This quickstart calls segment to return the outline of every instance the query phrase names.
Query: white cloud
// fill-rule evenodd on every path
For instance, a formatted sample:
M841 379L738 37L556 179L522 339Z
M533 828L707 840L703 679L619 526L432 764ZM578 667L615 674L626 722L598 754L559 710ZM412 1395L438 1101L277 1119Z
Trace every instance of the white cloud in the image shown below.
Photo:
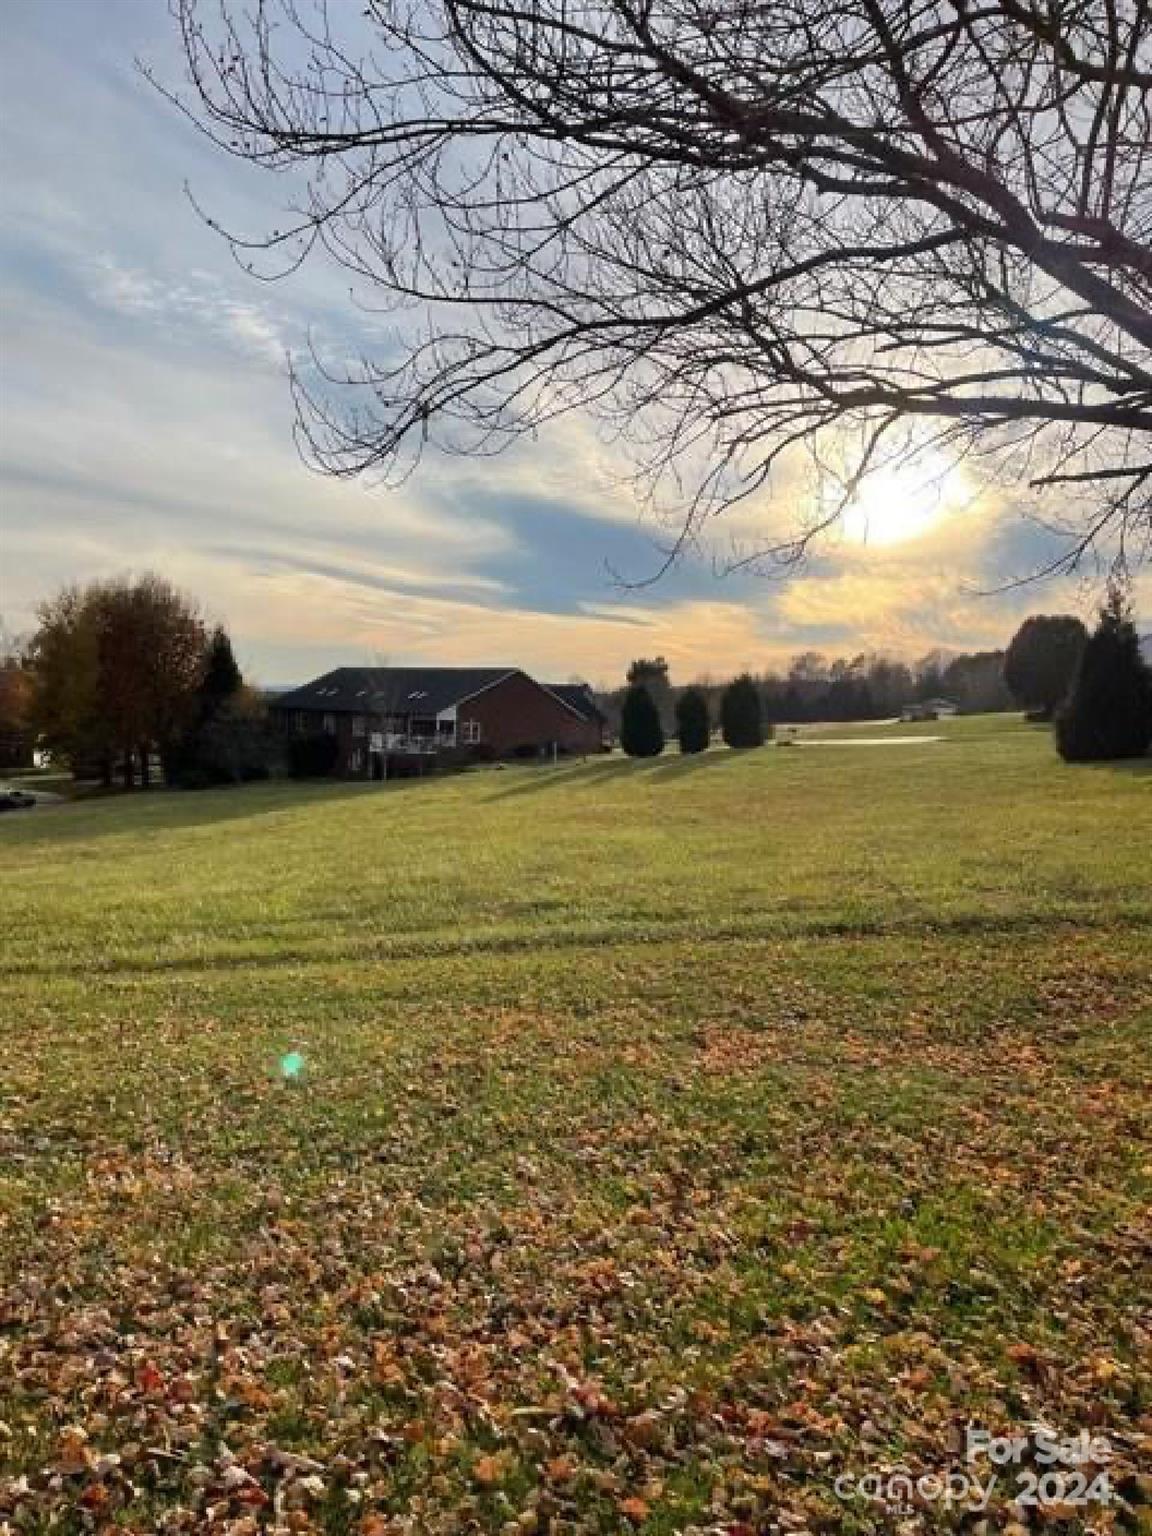
M0 604L10 622L28 623L35 601L65 581L152 565L191 589L232 626L244 658L268 680L295 680L322 666L379 652L413 659L519 661L561 677L577 671L614 681L633 654L662 650L679 675L764 666L808 645L849 650L875 645L917 653L937 644L1001 644L1027 608L1090 602L1071 587L1049 587L994 601L974 597L1002 511L993 498L958 508L911 543L880 549L832 539L802 578L734 587L646 588L616 603L586 572L582 589L558 552L544 592L501 498L544 502L558 519L567 508L621 527L673 532L649 521L625 452L584 420L570 416L494 460L428 458L411 482L389 494L308 474L295 456L283 356L311 333L331 339L336 354L384 345L382 322L349 304L346 275L313 263L289 282L269 288L246 276L184 198L185 178L225 222L259 229L286 186L213 154L132 69L134 52L150 54L170 78L179 73L165 8L149 0L119 0L97 8L45 0L6 16L0 296L4 330L3 400L4 548ZM725 561L781 536L810 491L803 455L793 456L766 493L703 531L704 560ZM58 46L65 23L74 46Z
M290 347L284 320L269 305L239 298L226 291L219 278L203 272L190 273L186 281L172 283L119 263L112 255L105 253L81 262L93 299L118 312L152 321L170 336L180 331L188 341L199 345L219 343L282 371Z

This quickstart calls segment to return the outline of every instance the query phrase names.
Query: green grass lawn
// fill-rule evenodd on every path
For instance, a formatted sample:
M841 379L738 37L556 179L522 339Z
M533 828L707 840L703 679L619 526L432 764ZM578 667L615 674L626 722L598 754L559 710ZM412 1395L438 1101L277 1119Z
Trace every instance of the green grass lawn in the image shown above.
M1152 1455L1152 1228L1152 765L1065 768L1042 730L991 717L858 731L942 735L943 741L490 770L411 784L296 786L101 799L7 816L0 824L0 1259L0 1531L30 1532L610 1533L974 1530L978 1516L930 1502L899 1514L834 1492L835 1479L903 1465L918 1473L958 1468L965 1423L1018 1432L1032 1422L1109 1436L1124 1504L1047 1511L1052 1531L1150 1528L1140 1472ZM1003 1475L984 1529L1017 1521Z

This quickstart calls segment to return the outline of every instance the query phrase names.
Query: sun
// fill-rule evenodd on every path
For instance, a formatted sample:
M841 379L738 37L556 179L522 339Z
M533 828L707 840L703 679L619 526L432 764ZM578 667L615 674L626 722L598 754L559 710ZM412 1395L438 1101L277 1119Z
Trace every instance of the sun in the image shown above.
M873 547L888 547L920 538L940 527L960 506L968 494L959 471L941 454L921 451L916 457L880 466L865 477L843 515L843 534L852 542Z

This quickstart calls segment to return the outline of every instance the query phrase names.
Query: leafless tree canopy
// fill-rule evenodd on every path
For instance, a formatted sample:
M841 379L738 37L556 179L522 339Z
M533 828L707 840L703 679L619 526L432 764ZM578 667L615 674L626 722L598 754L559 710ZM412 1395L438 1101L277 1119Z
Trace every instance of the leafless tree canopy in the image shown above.
M1152 6L1143 0L390 0L327 7L308 0L172 0L192 76L185 107L227 151L273 169L305 166L308 190L291 225L251 244L293 266L321 244L391 307L410 310L380 354L298 378L306 443L318 464L334 472L404 471L428 439L470 451L492 447L566 409L591 407L623 428L657 476L682 471L685 529L735 500L758 494L785 457L802 446L833 457L854 443L857 472L914 442L985 456L1077 514L1078 549L1108 533L1147 547L1152 520ZM775 551L785 560L799 555L827 505Z

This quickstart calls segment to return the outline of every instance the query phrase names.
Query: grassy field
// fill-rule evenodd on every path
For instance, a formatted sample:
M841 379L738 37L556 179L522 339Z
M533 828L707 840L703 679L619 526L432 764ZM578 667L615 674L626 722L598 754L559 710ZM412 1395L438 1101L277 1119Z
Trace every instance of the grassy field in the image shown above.
M1033 1421L1108 1436L1123 1503L1047 1509L1045 1530L1152 1530L1152 1322L1148 1308L1152 1253L1152 766L1064 768L1043 731L992 717L881 731L946 737L923 745L815 747L500 770L394 786L292 786L99 800L10 815L0 825L0 1260L0 1531L43 1532L609 1533L994 1530L1030 1525L1005 1475L982 1515L923 1500L898 1513L835 1491L836 1479L904 1465L917 1474L959 1468L965 1423L1018 1432Z

